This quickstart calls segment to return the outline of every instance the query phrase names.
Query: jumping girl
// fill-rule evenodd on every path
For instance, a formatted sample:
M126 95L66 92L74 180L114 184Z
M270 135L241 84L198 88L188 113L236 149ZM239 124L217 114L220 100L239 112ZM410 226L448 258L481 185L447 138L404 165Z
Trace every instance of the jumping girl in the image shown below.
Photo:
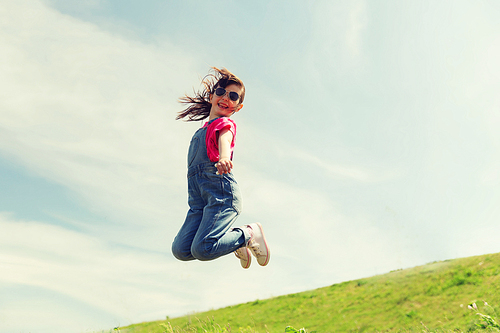
M212 260L232 252L239 258L242 268L248 268L251 263L251 253L255 256L261 266L268 265L270 253L260 222L235 228L231 227L241 211L241 198L239 188L232 174L233 163L232 159L237 125L229 118L242 109L245 92L245 87L242 81L228 70L213 67L213 73L206 76L202 81L204 88L193 97L185 96L180 99L181 102L189 105L186 109L180 112L176 119L181 119L187 117L187 121L196 121L208 118L208 122L201 128L197 130L192 138L188 153L188 198L189 210L185 220L172 245L172 253L178 260L187 261L197 259L203 261Z

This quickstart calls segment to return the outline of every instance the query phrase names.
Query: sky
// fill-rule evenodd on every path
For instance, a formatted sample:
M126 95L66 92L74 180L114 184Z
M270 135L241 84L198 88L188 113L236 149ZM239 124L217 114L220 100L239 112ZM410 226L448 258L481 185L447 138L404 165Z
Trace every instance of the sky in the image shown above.
M500 252L500 130L500 4L496 1L295 1L262 1L58 0L2 0L0 8L0 332L91 332L303 291L437 261ZM233 171L243 194L243 212L234 226L261 222L272 251L270 265L243 270L233 254L208 262L177 262L169 248L187 213L186 158L190 137L204 122L175 121L176 113L182 109L177 99L200 88L200 81L213 66L226 67L242 79L246 86L244 108L232 118L238 125Z

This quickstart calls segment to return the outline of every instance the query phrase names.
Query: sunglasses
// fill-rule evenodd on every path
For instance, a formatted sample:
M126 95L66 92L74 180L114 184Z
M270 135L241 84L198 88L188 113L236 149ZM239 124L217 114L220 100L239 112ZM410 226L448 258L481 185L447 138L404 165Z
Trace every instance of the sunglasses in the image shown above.
M215 89L215 94L218 96L223 96L227 93L226 89L225 89L221 87L217 87L219 88ZM235 92L227 92L229 93L228 96L232 101L237 101L239 98L239 94Z

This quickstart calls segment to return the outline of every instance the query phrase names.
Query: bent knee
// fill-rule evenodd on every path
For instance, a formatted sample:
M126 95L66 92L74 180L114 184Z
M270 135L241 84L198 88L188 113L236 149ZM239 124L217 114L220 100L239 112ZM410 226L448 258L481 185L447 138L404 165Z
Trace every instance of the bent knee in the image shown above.
M208 261L216 259L218 256L212 252L213 248L212 244L208 244L205 242L203 242L199 244L195 246L195 245L192 246L191 251L192 255L197 259L201 261Z
M195 258L191 252L190 249L186 250L179 249L178 247L175 247L175 243L172 247L172 253L176 259L183 261L187 261L194 260Z

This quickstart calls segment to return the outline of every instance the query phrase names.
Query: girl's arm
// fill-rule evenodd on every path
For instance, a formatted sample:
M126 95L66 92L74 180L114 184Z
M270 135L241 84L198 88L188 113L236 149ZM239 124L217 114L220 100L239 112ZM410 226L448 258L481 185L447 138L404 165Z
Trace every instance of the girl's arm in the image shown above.
M232 132L227 129L223 129L219 134L218 142L219 150L219 161L216 165L219 174L229 173L233 167L233 163L231 160L231 151L230 149L233 138Z

